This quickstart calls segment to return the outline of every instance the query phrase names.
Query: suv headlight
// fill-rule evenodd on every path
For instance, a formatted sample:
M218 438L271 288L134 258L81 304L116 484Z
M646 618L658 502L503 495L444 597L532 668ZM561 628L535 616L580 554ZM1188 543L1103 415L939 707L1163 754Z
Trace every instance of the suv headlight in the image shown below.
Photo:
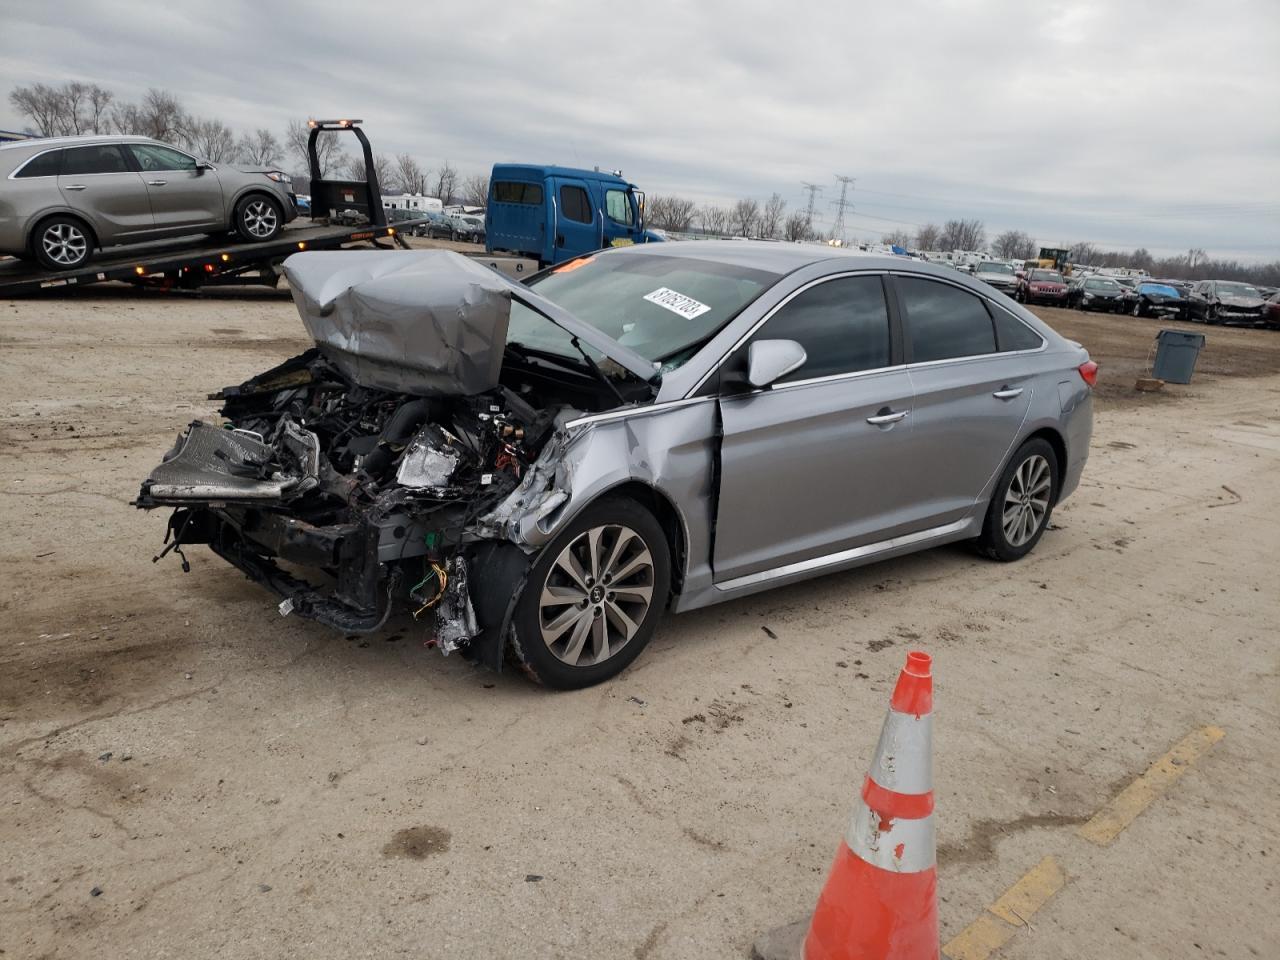
M291 185L292 181L291 177L279 171L268 171L263 175L276 182L288 185Z

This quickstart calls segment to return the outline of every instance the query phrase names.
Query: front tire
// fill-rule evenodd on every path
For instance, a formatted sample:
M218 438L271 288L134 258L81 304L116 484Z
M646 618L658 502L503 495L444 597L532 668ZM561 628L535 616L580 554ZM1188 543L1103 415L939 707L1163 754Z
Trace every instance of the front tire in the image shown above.
M1045 439L1033 438L1022 445L1001 474L988 508L981 535L974 544L979 552L992 559L1004 562L1019 560L1035 547L1048 525L1060 486L1058 457L1052 446Z
M71 270L84 266L91 258L95 242L91 232L84 222L75 217L59 215L51 217L41 222L32 234L31 247L32 252L41 265L50 270Z
M283 216L280 206L273 200L261 194L251 194L237 202L234 214L234 229L241 239L248 242L265 242L273 240L278 236L283 228Z
M606 498L588 507L545 547L531 568L512 620L511 655L534 681L556 689L579 689L610 679L631 663L649 642L668 600L670 581L670 550L662 527L651 513L630 499Z

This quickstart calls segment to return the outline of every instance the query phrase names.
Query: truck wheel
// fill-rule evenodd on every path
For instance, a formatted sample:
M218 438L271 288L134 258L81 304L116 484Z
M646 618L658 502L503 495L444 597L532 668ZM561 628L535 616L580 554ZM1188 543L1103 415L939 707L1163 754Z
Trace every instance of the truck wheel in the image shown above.
M57 215L42 221L32 233L31 249L36 258L44 268L55 270L69 270L83 266L91 257L94 244L92 232L83 221L73 216Z
M665 534L654 516L631 499L607 498L589 506L544 548L531 568L512 620L511 654L534 681L558 689L578 689L610 679L630 664L648 643L666 606L670 581L670 553Z
M236 205L234 216L234 228L241 239L250 242L263 242L275 239L283 228L283 219L279 205L271 199L261 194L250 194L239 201Z

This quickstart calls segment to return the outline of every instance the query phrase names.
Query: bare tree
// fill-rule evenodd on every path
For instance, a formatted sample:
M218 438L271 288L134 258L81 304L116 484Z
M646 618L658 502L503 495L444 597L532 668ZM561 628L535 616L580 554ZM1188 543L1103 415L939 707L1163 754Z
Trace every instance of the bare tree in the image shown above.
M331 171L340 170L346 166L346 157L336 131L322 131L318 134L317 145L317 158L320 178L326 178ZM311 128L304 122L292 119L288 124L284 137L284 146L290 157L298 163L303 170L309 171L308 142Z
M1004 259L1030 259L1036 252L1036 245L1034 239L1024 232L1019 230L1007 230L997 236L993 242L991 247L993 254Z
M414 195L426 194L428 172L422 168L410 153L399 153L396 158L392 179L395 185L402 193Z
M121 104L113 110L112 117L116 132L150 137L157 140L187 142L192 122L177 97L167 91L151 87L138 104Z
M1092 242L1077 242L1069 247L1068 257L1068 261L1072 263L1092 264L1098 253L1097 247Z
M688 231L698 209L694 201L670 195L656 195L646 199L645 219L646 224L662 230L679 232Z
M97 85L71 81L57 87L37 83L27 87L17 86L9 93L9 101L17 112L31 121L36 133L42 136L60 136L107 132L105 111L113 96L111 92Z
M759 215L758 235L767 238L776 238L783 223L786 202L776 191L771 196L762 209Z
M939 243L942 250L978 251L985 248L985 229L982 221L975 219L953 219L946 222L943 228Z
M915 238L915 248L922 251L935 251L939 249L942 231L936 224L926 224L918 229Z
M730 212L729 217L729 228L732 233L738 236L751 237L758 226L760 215L760 207L758 201L749 197L736 202Z
M280 146L274 135L266 128L259 128L252 133L243 134L236 143L236 159L245 165L269 167L278 165L282 159Z
M463 202L469 206L486 207L488 202L489 190L489 178L481 173L469 177L464 180L461 187L461 194Z
M784 226L784 238L789 241L802 241L814 238L812 227L805 211L797 210L787 217Z
M211 118L200 120L191 119L187 131L186 140L191 149L202 157L216 163L227 162L235 159L237 146L233 131L219 120Z
M373 153L374 172L377 178L380 190L386 189L396 181L396 165L385 154ZM355 180L367 180L367 171L363 152L347 158L342 168L349 177Z
M729 230L730 213L727 209L707 203L700 212L701 229L706 233L721 235L727 234Z
M458 173L450 164L448 160L444 160L435 177L435 183L434 196L438 197L442 203L447 204L451 202L454 194L457 190L458 184Z
M881 239L884 244L892 246L898 246L904 248L909 248L913 242L911 236L906 230L898 229L893 231L883 234Z

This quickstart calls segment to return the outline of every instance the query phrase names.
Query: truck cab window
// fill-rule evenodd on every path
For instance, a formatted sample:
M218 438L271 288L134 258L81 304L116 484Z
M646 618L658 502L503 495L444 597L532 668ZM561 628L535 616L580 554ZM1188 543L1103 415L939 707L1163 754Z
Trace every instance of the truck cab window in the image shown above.
M581 223L590 223L594 222L594 216L586 190L578 186L565 185L560 188L561 213L566 219Z
M608 190L605 195L606 203L606 211L610 220L623 225L630 226L634 224L634 212L627 193L621 190Z

